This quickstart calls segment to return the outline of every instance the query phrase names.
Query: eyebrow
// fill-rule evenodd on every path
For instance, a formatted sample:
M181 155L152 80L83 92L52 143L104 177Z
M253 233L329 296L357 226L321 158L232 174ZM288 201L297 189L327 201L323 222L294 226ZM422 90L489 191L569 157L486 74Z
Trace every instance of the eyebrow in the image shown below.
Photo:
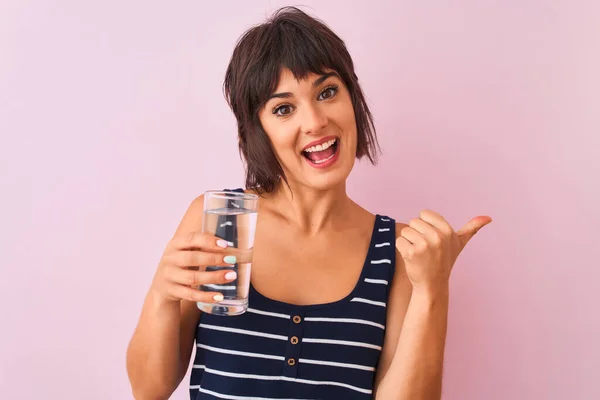
M340 75L336 72L332 71L325 74L321 76L313 82L312 86L314 88L318 86L324 82L324 81L330 77L336 77L341 80ZM270 96L267 100L268 101L274 98L288 98L293 97L293 94L289 92L285 92L281 93L275 93Z

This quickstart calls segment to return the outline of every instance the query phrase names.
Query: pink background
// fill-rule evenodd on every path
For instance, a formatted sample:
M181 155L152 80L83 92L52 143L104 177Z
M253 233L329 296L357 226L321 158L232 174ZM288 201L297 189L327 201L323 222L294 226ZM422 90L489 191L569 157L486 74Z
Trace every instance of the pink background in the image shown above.
M305 0L306 9L324 19L347 42L374 113L384 154L377 169L361 163L350 178L349 193L368 209L407 221L425 207L440 211L456 228L479 213L492 215L494 223L480 232L460 258L453 275L444 393L447 400L566 399L600 399L599 247L600 205L600 2L593 0L487 0L358 2ZM235 42L246 28L261 21L283 1L47 1L0 1L0 222L0 268L0 397L4 399L131 399L125 368L125 350L159 257L188 203L206 189L241 186L242 170L237 151L235 124L221 93L222 77ZM187 377L173 399L187 399Z

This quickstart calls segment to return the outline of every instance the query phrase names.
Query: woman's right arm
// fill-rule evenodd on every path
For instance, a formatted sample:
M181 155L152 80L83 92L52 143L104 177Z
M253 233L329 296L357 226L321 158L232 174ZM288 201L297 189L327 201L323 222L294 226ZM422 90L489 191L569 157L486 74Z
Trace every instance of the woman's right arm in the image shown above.
M201 233L203 208L203 197L200 196L192 202L182 220L172 240L168 243L144 302L140 318L127 350L127 370L134 397L138 400L151 400L168 399L180 383L186 374L193 348L195 331L200 312L196 306L196 302L214 302L220 300L216 292L202 292L194 288L202 284L212 283L216 284L229 282L236 277L225 278L226 271L204 272L206 265L229 265L223 262L225 243L214 236Z

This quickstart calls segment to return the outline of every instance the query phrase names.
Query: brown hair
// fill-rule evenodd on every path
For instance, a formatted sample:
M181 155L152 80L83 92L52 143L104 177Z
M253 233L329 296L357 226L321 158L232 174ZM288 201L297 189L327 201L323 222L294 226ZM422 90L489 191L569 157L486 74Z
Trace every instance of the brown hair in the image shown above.
M223 87L226 99L237 120L238 130L239 150L246 163L246 187L271 192L281 178L287 183L287 178L273 150L271 143L260 122L258 114L278 85L280 71L284 67L290 70L296 79L304 79L310 73L322 75L328 68L337 72L349 90L354 110L357 129L357 146L356 157L359 159L366 155L373 165L379 148L372 116L366 102L355 73L353 61L343 41L321 21L310 16L295 7L285 7L280 9L266 22L247 30L239 40L234 50L227 70Z

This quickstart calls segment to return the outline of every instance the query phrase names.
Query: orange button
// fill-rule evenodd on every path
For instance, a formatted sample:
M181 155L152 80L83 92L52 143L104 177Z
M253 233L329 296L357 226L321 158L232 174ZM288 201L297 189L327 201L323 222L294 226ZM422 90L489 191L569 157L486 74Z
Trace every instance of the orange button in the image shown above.
M290 342L295 345L299 343L299 341L298 337L294 336L290 338Z
M294 358L290 358L291 359L288 359L287 363L289 364L287 365L294 366L296 362Z
M302 320L300 316L297 315L293 317L293 322L297 324L299 324L301 321Z

